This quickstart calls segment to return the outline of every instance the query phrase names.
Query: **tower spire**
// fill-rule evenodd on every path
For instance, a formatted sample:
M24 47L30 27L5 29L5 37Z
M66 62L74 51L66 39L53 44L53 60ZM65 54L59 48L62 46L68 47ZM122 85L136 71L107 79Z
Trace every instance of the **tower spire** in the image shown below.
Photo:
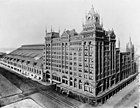
M118 39L118 48L120 48L120 39Z
M92 9L94 9L93 3L92 5Z
M120 40L117 36L116 41L116 48L119 48L120 50Z
M95 10L92 4L91 11L90 9L89 13L94 14L95 14Z
M128 53L129 49L129 43L126 43L126 50Z
M132 44L131 37L129 37L129 38L129 42L131 42Z
M103 27L103 18L101 18L101 27Z
M47 34L47 27L45 30L46 36Z
M131 37L129 37L129 40L130 48L132 48L132 44Z
M52 24L51 26L51 33L52 31Z
M60 26L58 31L59 33L60 35Z

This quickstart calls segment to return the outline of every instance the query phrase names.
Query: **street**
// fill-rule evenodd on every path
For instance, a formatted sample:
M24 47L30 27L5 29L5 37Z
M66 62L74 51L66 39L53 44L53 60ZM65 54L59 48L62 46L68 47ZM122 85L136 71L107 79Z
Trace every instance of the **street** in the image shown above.
M30 79L25 78L7 70L0 68L0 75L5 79L7 79L7 81L3 81L7 84L7 82L10 82L11 86L10 84L10 87L13 87L8 90L9 94L8 96L4 96L1 98L0 99L0 105L3 106L19 101L30 98L41 105L43 107L51 108L55 106L57 106L57 108L67 108L76 107L77 103L80 104L78 103L82 104L81 103L75 100L74 100L75 104L70 102L74 99L72 99L71 99L60 94L57 94L53 89L51 85L46 86L39 83ZM19 92L14 93L14 95L12 95L13 93L11 92L16 90L16 89L20 90L20 94ZM1 92L3 92L5 91L1 89ZM17 88L12 88L15 87ZM41 96L41 101L40 99Z
M64 95L60 94L53 90L53 86L51 85L43 85L35 81L33 81L30 79L25 78L7 70L0 68L0 105L3 106L8 105L14 103L12 104L16 105L15 102L27 102L28 99L33 102L30 103L35 103L41 107L44 108L85 108L94 108L93 106L86 104L80 102L74 99L72 99ZM98 108L106 108L110 107L111 108L128 107L133 108L133 106L137 103L138 103L139 98L138 83L137 81L134 81L108 100L107 101L106 103L101 106L95 107Z

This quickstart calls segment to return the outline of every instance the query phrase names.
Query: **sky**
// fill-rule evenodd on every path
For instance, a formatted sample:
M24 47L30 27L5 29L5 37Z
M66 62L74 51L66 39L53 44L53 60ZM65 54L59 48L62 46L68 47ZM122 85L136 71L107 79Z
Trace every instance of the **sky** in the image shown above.
M122 49L126 48L125 47L125 45L129 40L130 36L136 48L136 53L137 51L140 55L140 37L139 39L140 34L139 30L140 26L140 1L138 0L0 0L0 48L17 48L24 44L37 44L44 43L45 31L46 28L49 33L52 25L53 30L58 32L60 28L61 33L66 29L75 29L79 34L82 30L82 25L85 21L85 16L91 8L93 4L94 9L99 13L104 26L105 30L114 29L116 35L120 40Z

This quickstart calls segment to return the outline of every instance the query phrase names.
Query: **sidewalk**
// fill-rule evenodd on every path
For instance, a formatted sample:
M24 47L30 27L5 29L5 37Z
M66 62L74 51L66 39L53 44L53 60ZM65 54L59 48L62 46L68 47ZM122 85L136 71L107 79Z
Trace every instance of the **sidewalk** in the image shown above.
M121 102L124 97L135 89L136 89L137 86L138 88L138 83L139 83L137 79L135 80L128 85L116 94L112 96L108 101L107 99L107 102L98 108L114 108L114 106L120 102L120 100Z
M1 108L44 108L42 107L35 102L31 99L26 99L24 100L23 100L10 104L3 107Z
M32 80L37 82L43 85L47 86L52 85L50 83L37 80L33 79Z

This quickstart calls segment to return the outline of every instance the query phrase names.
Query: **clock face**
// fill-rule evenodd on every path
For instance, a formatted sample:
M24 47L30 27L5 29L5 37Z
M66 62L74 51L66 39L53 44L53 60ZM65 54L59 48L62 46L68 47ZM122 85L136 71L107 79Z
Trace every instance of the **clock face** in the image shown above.
M88 13L87 20L92 20L92 16L93 15L89 14Z

